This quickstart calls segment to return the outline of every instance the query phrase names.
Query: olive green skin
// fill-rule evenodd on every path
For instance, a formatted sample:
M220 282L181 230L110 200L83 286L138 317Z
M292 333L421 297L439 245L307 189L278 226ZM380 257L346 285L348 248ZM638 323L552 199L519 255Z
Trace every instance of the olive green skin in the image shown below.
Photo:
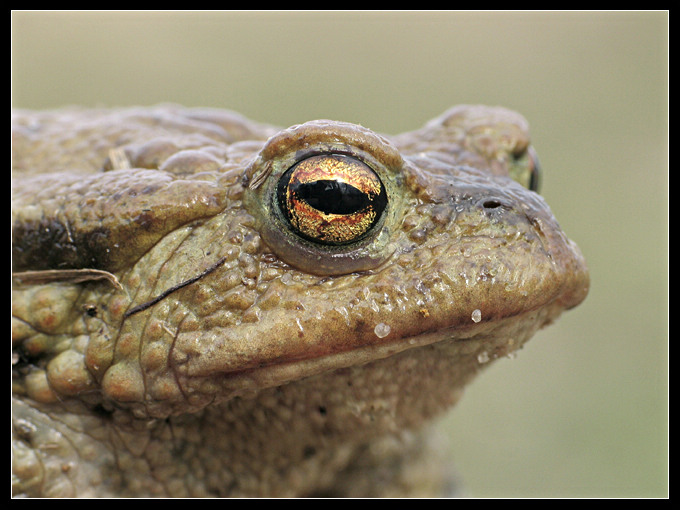
M431 461L420 434L423 424L458 401L463 388L488 361L513 353L540 328L585 299L589 284L587 267L576 245L563 233L544 200L529 188L537 167L524 118L509 110L479 106L457 106L418 130L389 138L353 124L322 120L282 129L250 121L232 112L165 105L151 108L15 112L13 119L12 233L13 249L13 494L29 496L170 496L437 495L450 489L450 471ZM328 152L352 155L375 169L387 189L388 205L372 231L356 242L332 247L301 238L290 230L274 200L278 178L300 158Z

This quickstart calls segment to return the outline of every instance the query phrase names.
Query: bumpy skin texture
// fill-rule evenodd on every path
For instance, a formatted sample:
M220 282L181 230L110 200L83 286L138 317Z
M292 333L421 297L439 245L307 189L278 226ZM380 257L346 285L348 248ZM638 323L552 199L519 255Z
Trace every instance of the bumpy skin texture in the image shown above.
M509 110L479 106L456 106L421 129L388 139L358 125L318 120L284 130L255 123L227 111L161 106L152 108L15 112L13 119L13 320L13 489L15 496L384 496L444 494L451 479L428 453L422 425L457 401L464 386L490 361L516 351L537 330L586 298L589 283L586 266L577 246L567 239L541 197L507 176L534 166L525 119ZM272 198L280 174L301 157L330 152L357 157L375 170L386 186L389 204L375 230L355 244L328 247L304 240L288 230Z

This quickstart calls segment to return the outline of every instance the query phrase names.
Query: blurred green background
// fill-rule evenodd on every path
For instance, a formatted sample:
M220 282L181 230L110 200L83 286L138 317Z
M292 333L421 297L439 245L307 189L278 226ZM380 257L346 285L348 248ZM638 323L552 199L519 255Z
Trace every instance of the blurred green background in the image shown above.
M414 129L456 103L500 104L522 112L530 120L533 140L544 170L542 192L567 234L581 246L591 269L592 289L585 303L539 334L515 358L497 362L469 388L463 400L447 419L453 454L470 496L612 496L667 497L668 489L668 12L655 12L16 12L12 12L12 106L41 109L70 104L116 106L167 102L234 109L256 120L286 126L319 117L351 121L388 134Z

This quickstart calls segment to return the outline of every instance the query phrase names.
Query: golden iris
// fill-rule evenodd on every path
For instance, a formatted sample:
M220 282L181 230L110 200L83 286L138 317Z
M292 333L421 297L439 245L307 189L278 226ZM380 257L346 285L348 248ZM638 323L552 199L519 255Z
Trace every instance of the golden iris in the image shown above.
M387 197L384 185L375 171L363 162L355 158L340 154L324 154L310 157L299 162L286 171L279 181L277 192L280 210L295 231L303 237L319 243L337 245L351 243L364 237L379 220L387 204Z

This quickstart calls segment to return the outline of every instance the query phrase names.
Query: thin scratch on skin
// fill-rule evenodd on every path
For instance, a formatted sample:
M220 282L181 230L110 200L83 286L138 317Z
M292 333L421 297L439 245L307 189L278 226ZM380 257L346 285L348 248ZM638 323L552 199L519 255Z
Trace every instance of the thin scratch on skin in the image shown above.
M121 146L116 148L110 149L109 154L109 159L114 170L130 169L131 165L129 160L123 148Z
M92 269L73 269L69 270L46 270L15 272L12 276L21 283L30 284L40 284L58 282L79 283L97 280L105 280L111 283L117 290L123 290L122 286L115 275L107 271Z
M249 188L253 190L257 189L272 172L272 164L269 160L265 165L264 169L257 175L253 176L252 180L249 185Z
M226 260L226 256L225 256L199 274L187 280L169 288L157 296L146 302L136 306L125 312L123 319L127 318L134 314L145 310L156 304L174 292L195 282L217 269Z
M168 328L167 325L163 324L162 323L162 327L165 332L172 338L176 337L175 336L175 333Z

